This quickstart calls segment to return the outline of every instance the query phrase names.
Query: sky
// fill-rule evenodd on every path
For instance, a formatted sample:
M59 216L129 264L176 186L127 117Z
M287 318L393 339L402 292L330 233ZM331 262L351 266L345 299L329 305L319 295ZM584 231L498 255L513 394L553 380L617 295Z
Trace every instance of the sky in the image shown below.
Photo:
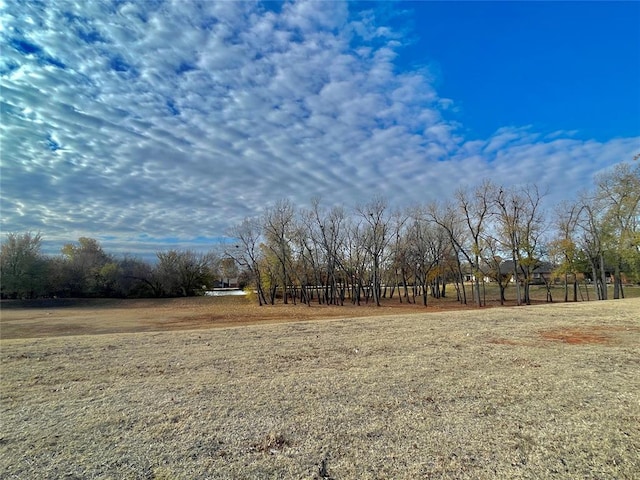
M452 198L455 189L472 188L486 178L510 187L534 182L547 192L547 209L593 186L593 176L640 152L640 2L252 2L171 0L123 1L0 1L0 208L2 233L41 232L48 250L56 253L62 244L86 235L98 239L109 253L144 255L169 248L206 249L228 235L230 227L283 199L305 208L317 197L324 206L342 205L350 209L382 195L394 208Z

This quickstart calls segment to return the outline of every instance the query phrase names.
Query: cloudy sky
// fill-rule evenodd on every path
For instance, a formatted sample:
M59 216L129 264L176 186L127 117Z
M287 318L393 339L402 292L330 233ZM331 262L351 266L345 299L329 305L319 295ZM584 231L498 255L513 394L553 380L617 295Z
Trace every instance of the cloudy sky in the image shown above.
M108 251L142 254L173 246L204 247L225 236L230 226L283 198L304 207L316 196L326 205L340 204L351 207L381 194L397 206L451 197L454 189L490 178L507 186L533 182L549 190L549 205L592 185L593 174L640 153L640 2L431 3L253 2L171 0L125 1L0 1L1 153L1 212L3 232L40 231L50 247L85 235L99 239Z

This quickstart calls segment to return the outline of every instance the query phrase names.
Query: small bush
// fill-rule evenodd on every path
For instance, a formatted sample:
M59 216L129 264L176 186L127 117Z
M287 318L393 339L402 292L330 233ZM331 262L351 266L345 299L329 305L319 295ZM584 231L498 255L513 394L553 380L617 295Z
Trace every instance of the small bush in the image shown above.
M258 296L256 291L252 288L248 286L243 289L244 293L245 291L246 298L252 302L257 302L258 300Z

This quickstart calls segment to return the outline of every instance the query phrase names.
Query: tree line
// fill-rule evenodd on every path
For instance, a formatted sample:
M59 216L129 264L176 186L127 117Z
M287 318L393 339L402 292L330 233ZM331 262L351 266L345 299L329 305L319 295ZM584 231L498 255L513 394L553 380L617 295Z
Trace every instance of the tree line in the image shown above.
M3 298L75 297L151 297L193 296L201 294L223 275L230 277L237 275L237 269L230 259L225 260L213 250L207 253L174 249L156 252L157 261L152 263L127 255L120 258L107 253L96 239L81 237L77 242L65 244L59 256L46 256L41 254L42 238L40 234L26 233L22 234L10 233L2 244L1 257L1 292Z
M428 303L428 297L446 296L448 284L461 303L473 302L480 307L486 303L484 286L487 281L497 282L503 303L507 285L514 283L517 304L531 303L530 286L543 263L554 267L537 278L547 286L547 298L551 300L551 282L558 278L565 284L565 302L573 288L573 300L577 301L578 282L582 279L594 283L597 299L607 299L607 283L614 282L614 299L624 296L623 281L637 283L640 279L640 166L623 163L596 177L595 188L571 202L564 202L549 213L542 210L544 193L535 185L508 188L487 180L474 190L460 189L447 201L413 206L404 210L391 210L384 199L376 198L348 212L342 207L323 208L319 201L313 201L310 208L296 209L289 200L280 200L258 217L246 219L232 229L231 235L238 243L225 252L249 273L260 304L277 301L333 304L372 302L379 304L383 296L397 294L400 301Z
M460 303L486 304L485 283L498 284L502 303L508 285L514 285L517 304L530 303L530 286L534 281L543 281L551 301L551 282L559 281L564 284L564 300L577 300L580 280L594 284L596 299L608 299L607 283L613 283L613 298L624 297L624 283L640 282L640 164L622 163L596 177L592 189L548 212L542 209L544 194L537 185L506 187L487 180L474 189L460 189L446 201L414 205L403 210L391 209L386 199L377 197L350 210L340 206L324 208L319 200L313 200L309 207L297 208L286 198L267 208L262 215L246 219L227 232L234 241L218 246L207 253L175 249L157 252L155 264L129 256L118 258L105 252L97 240L84 237L63 247L59 256L41 255L42 235L8 233L1 250L1 291L3 298L30 298L43 296L149 297L197 295L229 278L238 278L241 285L247 284L261 305L281 302L335 304L370 302L380 305L382 297L396 295L400 301L428 304L428 299L454 295ZM542 265L553 265L541 274Z

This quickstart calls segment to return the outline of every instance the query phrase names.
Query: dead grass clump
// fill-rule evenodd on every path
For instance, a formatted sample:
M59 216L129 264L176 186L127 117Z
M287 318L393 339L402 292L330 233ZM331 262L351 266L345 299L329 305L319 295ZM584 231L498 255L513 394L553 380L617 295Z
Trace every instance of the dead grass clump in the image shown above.
M283 434L275 431L271 431L260 440L260 441L253 444L250 450L265 453L274 454L286 447L290 446L290 442L287 437Z

